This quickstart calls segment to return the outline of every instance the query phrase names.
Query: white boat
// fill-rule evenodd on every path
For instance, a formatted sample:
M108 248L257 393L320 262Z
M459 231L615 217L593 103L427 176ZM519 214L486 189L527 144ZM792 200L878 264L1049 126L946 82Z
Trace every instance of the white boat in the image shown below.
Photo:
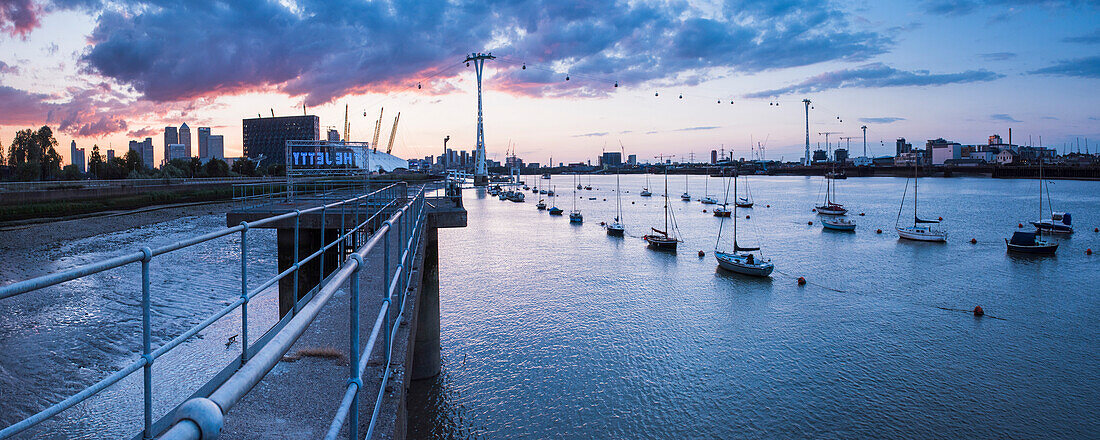
M508 200L519 203L525 201L525 194L520 191L511 191L508 197Z
M705 197L700 199L701 204L716 204L718 203L716 199L712 197L708 196Z
M917 214L917 183L919 179L916 162L914 164L914 197L913 226L903 226L896 222L895 228L900 238L917 241L934 242L946 242L947 236L947 232L933 227L932 225L939 223L939 220L927 220L919 218ZM899 208L898 221L900 223L901 211L904 207L905 198L903 193L903 199Z
M652 195L652 194L649 189L649 175L648 171L645 172L646 176L646 185L640 193L640 196L644 197L648 197Z
M754 205L754 201L751 193L751 189L749 186L749 182L746 175L744 178L744 184L746 191L747 197L742 197L738 196L735 201L736 206L740 208L752 208ZM741 177L739 176L735 176L734 178Z
M573 196L573 208L570 213L569 217L571 223L583 223L583 215L577 207L576 203L577 199L576 193L576 189L574 189ZM581 186L579 183L577 187L578 190ZM574 175L574 179L576 180L576 175Z
M680 196L682 201L689 201L691 200L691 196L688 190L688 175L689 174L685 173L685 189L684 193Z
M760 277L769 277L775 267L769 259L754 255L752 251L759 251L760 247L741 247L737 242L737 218L735 205L732 217L734 224L734 252L724 252L718 250L721 240L722 227L725 223L723 218L720 226L714 254L719 267L725 270L746 275ZM736 179L734 179L734 194L737 195ZM728 201L728 181L727 183L727 203Z
M842 231L853 231L857 228L855 223L845 218L828 218L822 219L821 223L825 229L828 229Z
M829 175L834 173L827 173L825 177L826 184L825 199L823 204L815 207L816 213L823 215L842 215L846 214L847 210L843 205L835 202L836 196L836 185L833 178Z
M708 195L709 187L709 173L704 173L704 181L705 185L704 190L704 197L700 198L700 202L703 204L716 204L718 203L715 197L709 194Z
M712 210L714 217L730 217L731 211L727 205L723 204L716 207Z
M621 192L618 167L616 167L616 209L617 207L616 215L612 221L606 227L606 233L611 236L624 236L625 232L625 227L622 221L623 215L622 215ZM623 155L625 155L625 150L620 140L620 146L623 151Z
M1070 234L1074 232L1071 221L1071 214L1063 212L1050 212L1050 218L1042 218L1038 221L1029 222L1038 230L1053 233Z

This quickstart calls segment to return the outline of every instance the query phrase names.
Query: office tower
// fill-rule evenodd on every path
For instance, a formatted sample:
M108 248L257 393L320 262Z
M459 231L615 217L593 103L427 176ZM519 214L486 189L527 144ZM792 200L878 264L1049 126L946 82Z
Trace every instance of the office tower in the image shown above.
M314 115L300 116L243 119L242 123L243 141L243 154L254 161L264 157L264 164L286 164L286 140L320 140L320 129L319 118Z

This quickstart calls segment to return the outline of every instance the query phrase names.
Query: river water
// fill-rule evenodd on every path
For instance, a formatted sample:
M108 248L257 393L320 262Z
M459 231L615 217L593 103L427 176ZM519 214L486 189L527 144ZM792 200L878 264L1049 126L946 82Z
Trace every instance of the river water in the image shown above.
M687 188L696 200L683 202L684 176L669 176L670 203L684 241L675 255L650 251L639 237L653 226L662 227L663 176L650 176L651 198L639 197L645 176L621 176L627 238L608 237L599 223L615 216L614 176L591 177L592 191L578 191L583 226L536 210L537 195L527 194L527 203L511 203L467 189L468 228L440 231L443 373L435 380L413 384L411 438L1100 438L1100 290L1096 286L1100 255L1086 256L1086 248L1100 249L1100 182L1053 181L1049 191L1056 210L1072 212L1077 233L1053 239L1062 244L1055 257L1021 257L1007 254L1004 239L1038 215L1036 181L977 178L930 178L919 181L921 217L942 217L950 239L944 244L901 242L893 231L907 179L883 177L838 180L838 197L858 224L856 233L824 232L811 208L823 199L823 178L751 176L747 181L757 207L739 210L739 244L760 246L777 267L771 279L752 279L718 270L713 255L719 222L697 200L705 190L721 200L724 189L721 179L690 176ZM572 177L554 176L558 207L572 208ZM963 311L979 305L988 313L983 319ZM722 248L732 247L727 219ZM900 218L911 221L911 198ZM801 275L810 283L800 288L794 279Z
M682 202L684 176L670 176L671 206L684 241L677 255L649 251L639 237L653 226L662 227L663 176L650 176L654 198L639 197L645 176L622 176L623 207L628 237L608 237L598 223L614 217L614 176L591 177L592 191L580 191L578 205L587 220L579 226L535 210L536 194L520 205L467 189L468 228L440 230L443 373L435 380L414 383L410 400L412 438L1100 438L1099 288L1100 255L1085 256L1085 248L1100 249L1100 182L1054 181L1050 193L1056 209L1073 212L1077 234L1054 238L1062 245L1055 257L1019 257L1006 254L1003 239L1037 214L1036 181L973 178L921 179L921 217L942 217L951 235L946 245L902 242L892 233L906 179L880 177L839 180L838 196L859 226L855 233L823 232L811 207L822 199L822 178L749 176L748 180L757 207L740 211L739 243L760 246L777 267L771 279L751 279L717 270L713 255L719 222L698 201ZM0 426L7 426L79 390L138 358L140 350L140 272L137 264L0 302ZM240 284L238 237L231 237L155 258L152 264L154 348L235 299ZM159 418L240 353L240 344L225 343L240 330L236 311L154 364L155 413ZM222 213L186 218L36 249L42 257L22 272L44 274L217 230L225 225ZM136 374L28 433L25 438L129 438L141 429L141 373ZM250 284L275 273L274 231L250 231ZM257 337L276 320L276 295L268 291L250 303L250 336ZM571 209L572 178L555 175L559 208ZM704 193L704 176L690 176L688 189L696 199ZM711 177L706 191L721 199L723 181ZM980 304L989 314L980 320L963 311ZM793 280L800 275L810 282L801 288Z

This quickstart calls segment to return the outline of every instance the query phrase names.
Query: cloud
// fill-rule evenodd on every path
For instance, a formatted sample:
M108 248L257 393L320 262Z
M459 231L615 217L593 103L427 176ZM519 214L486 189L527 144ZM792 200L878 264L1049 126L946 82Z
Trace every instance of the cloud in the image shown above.
M608 132L591 132L593 133L589 133L574 135L571 137L600 137L605 136L609 134Z
M21 70L16 66L11 66L4 62L0 60L0 74L18 74Z
M1003 61L1013 59L1017 57L1017 53L1007 52L997 52L995 53L990 53L980 54L979 56L985 60L990 61Z
M906 118L896 117L872 117L868 118L859 118L859 121L863 123L880 124L887 124L900 121L904 121Z
M145 127L136 130L128 131L127 136L140 139L140 138L151 137L163 133L162 131L156 128L152 127Z
M722 128L718 126L696 126L695 127L691 127L681 128L673 131L697 131L710 130Z
M28 33L40 25L39 17L42 12L42 8L32 0L5 0L0 2L0 32L8 33L12 36L17 36L25 38Z
M926 12L937 15L956 16L969 14L983 8L990 7L997 8L1002 11L1011 10L1016 7L1035 6L1042 6L1048 8L1080 8L1084 6L1096 6L1100 3L1094 0L925 0L920 3Z
M823 73L812 77L800 83L781 88L756 92L744 96L748 98L768 98L786 94L819 92L824 90L855 87L862 88L873 88L915 86L932 86L952 84L991 81L1005 76L985 69L945 74L933 74L927 71L905 71L896 69L881 63L873 63L854 68Z
M1018 123L1022 121L1016 119L1007 114L993 114L989 117L994 120L1008 122L1013 122Z
M91 0L74 1L99 19L81 60L86 70L131 86L147 100L162 102L263 90L304 97L307 105L321 105L348 94L404 90L420 81L426 87L469 72L462 60L470 47L491 50L499 58L486 64L495 70L486 87L511 93L534 96L602 96L613 91L612 81L624 86L664 80L699 82L733 71L756 72L833 61L863 61L885 52L892 43L889 37L855 28L840 7L829 0L799 0L779 3L755 0L729 3L718 11L702 10L689 4L636 2L564 2L557 0L518 0L491 3L436 0L397 0L378 2L320 0L205 2L180 2L158 8L132 0L111 1L109 8ZM188 17L188 26L179 26L178 17Z
M126 119L137 116L162 116L169 111L178 111L192 108L193 104L176 105L172 106L131 99L120 93L102 85L95 85L85 89L71 87L61 94L46 94L30 92L6 86L0 85L0 108L6 109L0 115L0 125L28 125L37 126L41 124L55 125L60 132L83 137L96 137L127 130L128 126Z
M1061 40L1064 42L1074 43L1095 44L1100 44L1100 27L1091 33L1075 37L1068 37Z
M1100 56L1092 56L1090 57L1080 58L1068 60L1062 60L1050 66L1040 69L1031 71L1027 73L1089 78L1100 78Z

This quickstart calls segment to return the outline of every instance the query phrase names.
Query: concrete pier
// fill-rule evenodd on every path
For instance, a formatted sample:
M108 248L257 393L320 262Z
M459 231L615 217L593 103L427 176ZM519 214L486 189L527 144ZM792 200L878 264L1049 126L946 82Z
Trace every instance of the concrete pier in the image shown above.
M345 286L329 302L284 357L227 415L220 438L321 438L331 422L346 384L348 363L350 297ZM405 306L393 343L390 381L381 383L385 361L381 340L370 355L360 394L359 433L364 434L369 426L377 390L383 389L381 412L374 438L404 439L406 427L406 391L411 380L434 377L440 373L440 337L438 228L465 227L467 218L459 196L427 198L427 216L416 259L409 273L411 280ZM367 341L385 289L383 273L384 249L379 245L366 258L360 272L360 341ZM320 213L314 218L303 215L299 220L299 258L320 249ZM299 276L299 297L304 297L316 290L321 271L319 266L300 269L316 274L317 278ZM287 222L278 224L280 265L283 269L284 244L293 245L293 222L291 218L288 239L283 229ZM264 214L255 209L229 212L226 223L235 224ZM334 209L325 213L325 241L331 242L339 230L329 231ZM334 246L335 256L325 256L325 275L336 269L340 252ZM389 248L391 265L398 260L398 245ZM286 287L280 284L281 309L285 291L293 292L293 283ZM287 212L287 207L269 207L277 213ZM365 243L365 236L356 243ZM341 435L346 435L346 424Z

